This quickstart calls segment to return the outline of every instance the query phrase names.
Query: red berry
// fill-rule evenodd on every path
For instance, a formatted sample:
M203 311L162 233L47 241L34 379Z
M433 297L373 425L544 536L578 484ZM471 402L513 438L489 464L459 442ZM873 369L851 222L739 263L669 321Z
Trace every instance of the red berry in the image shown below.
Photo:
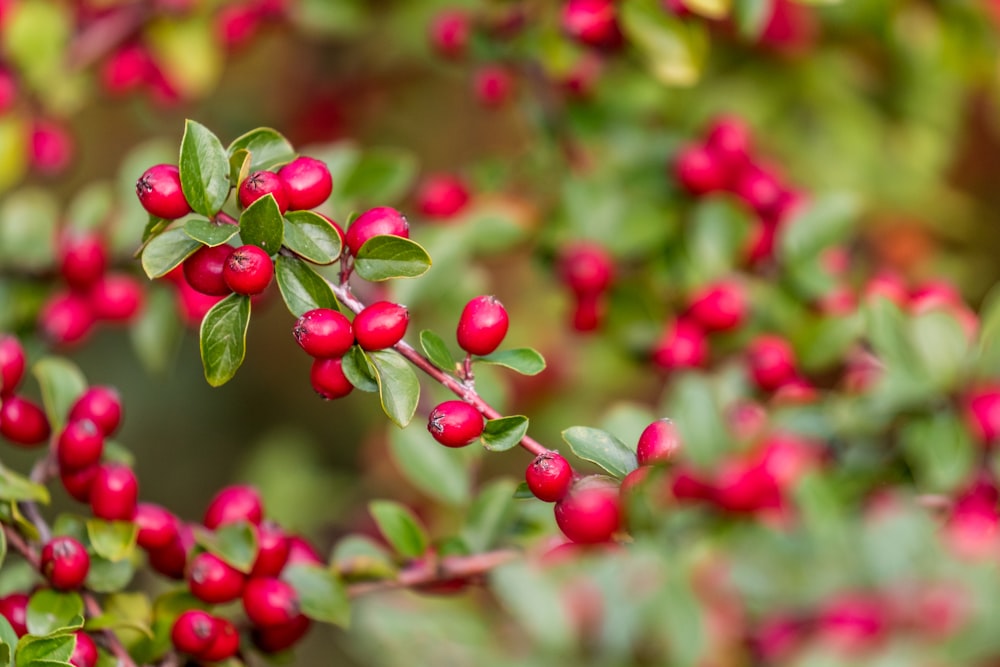
M346 354L355 341L351 322L342 314L332 309L320 308L303 313L296 322L293 328L293 335L297 343L309 355L316 358L332 358L341 357Z
M262 16L256 7L238 3L225 5L219 8L215 20L215 33L220 42L230 49L241 47L254 37L260 27Z
M572 38L586 45L601 48L612 48L622 45L622 36L617 21L614 0L566 0L562 10L562 28Z
M86 633L82 631L75 631L76 642L73 651L69 659L69 663L75 667L95 667L99 658L97 647L92 638Z
M283 215L289 208L289 197L282 179L276 173L269 171L256 171L249 175L239 187L239 200L241 207L246 208L259 199L269 194L273 195L280 211Z
M230 294L232 290L227 284L223 275L226 262L233 250L231 246L224 244L213 247L203 246L185 260L182 265L184 277L189 285L198 292L212 296L224 296Z
M559 274L563 282L578 296L599 294L610 288L614 275L614 263L604 247L596 243L583 241L569 245L561 251L558 266Z
M443 57L453 59L461 58L466 53L470 32L470 23L468 17L463 11L455 10L443 10L432 19L429 29L429 35L432 47Z
M145 210L152 215L161 218L173 220L184 216L192 211L182 191L179 170L175 165L161 164L149 168L137 181L136 190L140 202Z
M103 241L96 234L75 234L67 233L59 244L58 252L59 270L63 278L71 287L80 289L88 287L96 281L105 273L107 266L107 252Z
M288 560L290 548L290 543L283 529L277 523L266 521L260 524L257 529L258 554L250 573L251 578L266 577L276 577L282 570Z
M428 430L439 443L449 447L463 447L469 445L481 435L484 428L484 419L481 413L469 403L459 400L451 400L439 404L431 411L428 421Z
M179 520L170 511L159 505L151 503L138 503L133 521L138 528L137 542L140 547L147 550L154 550L166 548L178 537Z
M80 587L83 583L88 573L90 565L90 559L84 546L74 538L66 536L60 536L52 539L43 547L41 554L41 571L53 587L60 590L70 590Z
M96 517L107 520L132 520L136 513L138 492L138 483L135 475L131 468L122 464L114 463L108 463L100 466L91 486L90 493L90 503L92 512Z
M405 217L398 210L388 207L376 207L365 212L353 221L347 231L345 237L346 244L351 254L356 256L364 243L376 236L383 235L391 235L409 239L409 226Z
M678 319L668 325L663 335L652 350L652 361L658 366L666 370L697 367L705 363L708 355L708 346L705 334L697 325L684 319Z
M257 525L262 521L263 509L261 498L257 490L251 486L239 485L232 485L224 488L217 493L210 502L206 511L203 523L206 527L213 530L223 525L241 521L245 521Z
M245 295L254 295L263 292L270 284L274 275L274 266L268 253L259 247L252 245L245 245L232 251L226 260L223 269L223 276L226 284L234 292Z
M18 89L16 81L10 71L3 67L0 67L0 114L5 114L12 109L18 98Z
M692 145L682 149L677 155L673 168L675 177L682 187L693 195L697 196L721 190L726 185L726 175L724 167L708 149L699 145Z
M230 621L220 618L216 618L216 635L208 648L196 656L200 660L206 662L219 662L227 659L235 655L239 649L239 643L240 639L238 631Z
M285 624L255 628L252 634L252 639L256 647L264 653L276 653L290 648L295 644L307 633L311 626L311 621L305 616L300 614L291 621Z
M706 331L714 332L731 330L739 326L745 320L747 312L747 303L745 293L742 285L734 281L721 281L704 287L692 296L688 312L692 320L698 324Z
M72 159L75 148L73 139L65 127L50 121L40 119L35 121L31 131L31 165L43 174L55 174L65 169Z
M0 614L9 622L18 638L28 633L26 622L27 606L30 598L27 594L21 593L12 593L4 597L0 598Z
M106 436L110 437L117 429L120 424L122 416L121 400L117 391L111 387L101 386L95 386L87 389L74 403L69 413L69 420L91 419Z
M289 210L305 210L315 208L327 200L332 192L333 184L331 175L327 165L323 162L314 158L302 156L281 167L278 172L278 176L282 181L289 200L288 206Z
M351 393L354 388L342 370L342 360L339 358L315 359L310 369L310 381L314 391L326 400L333 400L344 397Z
M990 446L995 442L1000 434L1000 388L991 386L977 390L965 399L967 421L973 434L983 445Z
M103 453L104 443L104 438L103 434L94 422L88 419L70 421L60 434L56 446L56 455L61 469L68 470L84 468L95 464L99 462Z
M145 47L140 44L128 44L117 49L112 52L101 68L100 76L103 87L108 92L114 95L119 95L137 89L145 83L149 77L154 66L151 58Z
M288 558L286 564L290 565L295 564L316 564L323 565L324 561L314 547L306 540L300 536L293 535L288 538L289 550Z
M48 420L43 410L33 402L20 396L13 395L3 398L0 404L0 434L13 444L30 447L42 444L47 440L51 432Z
M675 425L670 419L664 418L649 424L640 435L637 445L636 453L638 464L642 466L668 462L680 447L680 438Z
M502 303L493 296L479 296L469 301L463 309L457 329L457 340L461 348L470 354L487 355L493 352L500 344L506 335L509 325L508 315Z
M442 219L450 218L458 214L467 204L469 200L469 192L464 182L456 176L448 174L436 174L427 177L419 186L416 197L419 210L426 216Z
M151 568L162 575L175 580L184 580L187 561L194 545L194 536L189 526L181 524L178 530L177 537L167 546L160 549L148 550L148 561Z
M575 330L581 332L592 332L600 327L605 315L605 300L602 294L584 294L577 296L572 318L572 325Z
M102 276L88 289L87 298L90 308L95 317L101 320L116 322L127 323L141 310L144 300L144 294L141 284L131 275L120 273L113 273Z
M293 621L300 612L297 592L291 585L284 581L274 578L264 577L249 580L243 592L243 606L250 621L257 626L266 627L282 625Z
M188 284L183 276L175 283L178 309L184 321L190 326L198 327L204 317L223 297L219 296L209 296L197 291Z
M378 350L391 347L401 340L406 331L409 320L409 314L405 306L384 301L380 301L372 304L362 310L354 319L352 325L354 337L361 348L367 350Z
M543 453L536 457L526 470L525 476L528 487L536 498L546 502L556 502L562 500L569 491L573 478L573 471L568 461L560 454L551 451Z
M733 190L736 195L742 199L752 208L762 216L772 215L782 199L782 189L774 175L755 165L749 165L741 171L735 182Z
M778 336L770 335L763 335L754 340L748 348L748 363L751 376L755 384L763 391L774 391L795 377L795 363L794 352L790 344L784 339Z
M88 301L84 296L74 293L56 293L43 305L38 317L39 326L44 336L55 345L69 345L83 340L91 331L95 323L95 316L91 309Z
M213 553L203 552L194 557L190 565L187 577L188 584L192 594L200 600L213 604L228 602L237 598L242 594L245 581L245 575L225 562Z
M206 651L212 644L217 636L219 627L217 619L206 611L194 609L182 612L176 619L171 629L171 640L174 647L177 651L191 655L199 655Z
M570 491L565 497L556 503L554 512L557 524L567 538L576 543L599 543L609 541L620 526L620 514L618 489L610 486L579 486Z
M87 467L73 470L60 470L60 479L68 494L79 502L89 503L90 496L90 492L100 466L97 464Z
M474 74L473 85L475 95L480 104L489 108L497 108L506 104L512 95L514 86L514 78L508 69L501 65L492 64L480 67Z
M0 335L0 396L10 395L19 385L23 377L26 364L26 356L19 340L14 335Z
M725 116L716 119L708 130L706 140L706 147L730 175L737 174L747 163L748 157L752 150L750 130L740 118L729 116Z

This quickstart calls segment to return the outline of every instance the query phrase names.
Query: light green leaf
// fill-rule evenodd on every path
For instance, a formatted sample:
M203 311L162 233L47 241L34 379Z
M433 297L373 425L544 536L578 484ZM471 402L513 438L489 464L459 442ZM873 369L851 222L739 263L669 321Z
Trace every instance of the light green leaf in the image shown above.
M398 278L418 277L427 272L431 265L431 260L425 249L413 240L391 235L374 236L362 245L355 259L355 271L362 278L375 282Z
M514 495L517 484L513 479L498 479L490 483L483 489L472 503L461 534L463 540L472 553L484 552L494 547L513 517Z
M74 592L59 592L52 589L42 589L32 594L28 604L26 618L29 634L42 636L48 635L58 630L74 630L83 627L84 621L84 606L83 601L79 594Z
M447 372L454 372L456 364L456 360L442 338L434 332L429 330L425 330L420 332L420 341L421 347L428 359L437 367Z
M672 86L689 86L698 81L707 55L708 43L704 25L696 21L686 21L663 10L659 0L624 0L620 6L623 31L631 44L635 46L642 55L654 77L664 84Z
M34 364L32 372L41 387L42 397L45 411L53 431L60 431L65 424L66 418L75 401L83 394L87 387L87 381L77 365L67 359L59 357L44 357Z
M142 267L147 276L152 279L163 276L180 264L202 246L200 242L190 237L183 228L174 228L162 233L151 240L142 251L141 260Z
M239 221L239 233L244 244L255 245L263 249L270 255L277 253L283 243L284 223L282 215L273 194L269 193L255 201L242 212Z
M637 467L636 455L626 445L612 435L599 429L577 426L562 431L562 436L576 456L594 463L618 478L622 478Z
M334 572L322 566L297 563L284 567L280 577L293 586L298 594L302 613L312 619L344 627L350 623L350 606L345 587Z
M531 348L516 348L518 349L503 350L495 352L485 356L475 358L475 362L483 362L502 366L513 370L521 374L531 376L536 375L546 368L546 363L542 355L537 351Z
M397 553L404 558L409 559L418 558L426 552L429 542L425 530L419 520L410 509L394 501L382 500L377 500L369 503L369 510L382 535Z
M353 386L365 392L377 392L379 388L376 373L366 354L359 346L355 345L343 356L341 367L346 377Z
M529 420L524 416L518 415L488 420L485 425L481 438L484 446L487 450L495 452L506 451L518 445L528 432Z
M471 491L471 481L468 462L472 448L458 449L443 447L433 439L424 427L415 425L405 429L392 429L389 435L390 452L402 475L419 490L437 500L455 506L467 504Z
M196 531L196 541L208 551L214 554L234 568L244 573L249 573L258 555L258 544L257 533L249 523L244 521L240 521L221 526L214 531Z
M94 552L111 561L119 561L132 555L135 550L138 527L133 521L106 521L99 519L89 519L86 524L89 540Z
M290 211L285 215L284 232L284 245L306 260L316 264L324 265L332 263L339 258L342 250L340 234L325 217L312 211Z
M222 222L212 222L203 218L191 218L185 222L184 231L189 237L205 245L212 247L218 246L226 243L240 232L239 226Z
M226 151L231 156L242 150L250 152L249 171L272 170L276 167L289 162L297 156L294 149L288 140L276 130L265 127L261 127L250 131L233 140Z

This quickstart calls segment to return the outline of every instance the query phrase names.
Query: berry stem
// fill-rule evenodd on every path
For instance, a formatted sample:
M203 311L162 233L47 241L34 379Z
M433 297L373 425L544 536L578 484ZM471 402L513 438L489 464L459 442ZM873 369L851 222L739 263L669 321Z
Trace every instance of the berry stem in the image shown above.
M36 570L40 569L40 556L36 551L21 535L15 528L3 523L3 530L7 543L11 546Z
M520 551L506 549L467 556L447 556L443 558L430 558L414 563L400 571L396 578L355 584L348 586L348 596L355 597L380 591L429 585L455 579L460 579L478 576L486 573L521 556Z
M31 501L23 501L18 504L23 514L35 527L39 534L40 540L44 543L51 539L51 531L49 526L35 502ZM51 476L51 472L55 464L54 449L50 447L48 454L37 460L33 466L29 477L32 482L44 486Z

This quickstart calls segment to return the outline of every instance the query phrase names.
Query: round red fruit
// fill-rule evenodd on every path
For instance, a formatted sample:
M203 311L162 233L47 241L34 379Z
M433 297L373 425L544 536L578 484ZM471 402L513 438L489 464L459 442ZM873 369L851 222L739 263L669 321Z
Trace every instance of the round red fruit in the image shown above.
M255 646L264 653L275 653L289 649L295 644L307 633L311 626L310 620L305 616L301 614L288 623L272 626L255 628L252 634L252 640Z
M546 502L556 502L562 500L569 491L573 478L573 471L568 461L562 456L556 452L546 452L539 455L527 468L525 476L528 487L536 498Z
M175 165L161 164L149 168L137 181L136 190L140 202L145 210L152 215L157 217L171 220L180 218L190 213L191 209L183 193L178 169Z
M345 235L345 242L352 255L356 256L361 248L367 241L376 236L387 235L409 238L409 225L405 217L397 210L390 207L377 207L367 211L359 216L349 227Z
M95 517L107 520L132 520L136 514L138 493L138 483L135 475L131 468L122 464L114 463L108 463L100 466L91 486L89 499L92 511Z
M111 273L103 276L92 285L87 294L87 299L91 310L97 319L111 322L128 323L141 309L144 302L144 295L142 287L138 281L130 275L121 273Z
M482 105L488 108L498 108L504 106L512 96L514 87L514 79L510 71L505 66L492 64L483 66L475 72L473 80L473 87L476 98Z
M692 296L689 308L689 314L692 320L701 326L705 331L716 332L732 330L742 324L746 317L747 311L747 302L744 290L742 285L733 281L721 281L704 287Z
M199 655L206 651L213 643L218 633L218 624L217 619L206 611L195 609L182 612L175 621L171 629L171 640L174 647L179 652L191 655Z
M479 296L469 301L463 309L457 329L457 339L461 348L471 355L487 355L493 352L503 340L509 327L509 319L506 310L501 302L493 296Z
M427 177L421 184L417 192L416 197L419 210L426 216L441 219L451 218L459 213L467 204L469 200L469 191L463 180L455 176L448 174L436 174Z
M203 552L193 558L188 571L187 580L191 593L200 600L212 604L228 602L237 598L242 594L245 581L245 575L225 562L213 553Z
M20 637L28 633L26 622L27 606L30 598L27 594L21 593L12 593L4 597L0 598L0 613L10 624L16 635Z
M692 195L698 196L723 189L726 185L727 177L726 170L718 159L705 147L698 145L692 145L681 150L677 155L673 168L675 177L682 187Z
M254 487L243 485L232 485L224 488L217 493L210 502L206 511L203 523L206 527L213 530L221 526L239 521L246 521L256 525L261 522L263 515L263 505L258 491Z
M439 443L449 447L463 447L470 444L480 437L484 428L484 420L482 415L477 409L467 402L459 400L452 400L441 403L431 411L428 421L428 430Z
M600 245L590 242L579 242L566 246L560 254L558 265L559 274L563 282L578 296L600 294L609 288L614 276L614 264L607 251Z
M331 175L327 165L323 162L314 158L302 156L285 165L279 169L278 176L282 181L289 200L288 206L289 210L306 210L314 208L325 202L332 192L333 184Z
M99 658L97 647L94 641L86 632L80 631L75 631L76 642L73 651L69 659L69 663L75 667L95 667Z
M457 10L442 10L431 21L429 33L431 44L438 54L445 58L454 59L462 57L466 53L470 32L470 22L468 17L464 12Z
M286 582L275 578L264 577L249 580L243 592L243 606L250 621L255 625L261 627L279 626L293 621L300 612L298 597L294 588Z
M668 462L680 447L680 438L676 426L672 420L664 418L651 423L641 432L637 445L636 453L638 464L642 466Z
M311 367L310 374L311 386L320 397L326 400L333 400L344 397L351 393L354 388L343 371L341 358L329 358L327 359L315 359Z
M19 385L23 377L26 364L26 355L20 342L14 335L0 335L0 396L6 396L12 393Z
M133 521L138 528L137 542L140 547L147 550L154 550L166 548L178 537L179 520L170 511L159 505L151 503L138 503Z
M668 325L663 335L652 350L652 361L658 366L666 370L697 367L705 363L708 356L708 345L705 334L701 328L692 322L683 319L679 319Z
M574 488L561 500L556 503L554 512L557 524L567 538L574 542L591 544L609 541L620 526L620 513L618 488L599 485Z
M61 469L68 470L84 468L99 462L103 453L104 443L104 435L91 419L71 420L59 435L56 445L56 455Z
M59 590L70 590L78 588L82 585L89 571L90 559L84 546L74 538L66 536L61 536L51 539L43 548L41 554L41 571L53 587Z
M122 414L122 409L120 397L117 391L111 387L101 386L89 387L76 401L71 408L69 415L69 420L76 420L89 419L97 425L106 437L110 437L117 429L121 422Z
M230 245L223 244L214 247L204 246L199 249L183 262L183 274L188 284L195 290L203 294L214 296L226 296L232 291L227 284L223 275L226 261L234 249Z
M572 38L585 45L601 48L612 48L622 45L622 36L617 21L614 0L567 0L563 6L562 15L562 28Z
M213 663L223 661L234 656L239 649L239 634L234 624L225 619L216 618L217 627L216 636L208 648L197 656L201 661Z
M391 347L401 340L406 331L409 320L409 314L405 306L384 301L371 304L360 312L355 318L352 324L354 337L361 348L368 350L379 350Z
M343 314L331 309L321 308L308 311L300 316L293 327L293 335L297 343L306 353L315 358L332 358L341 357L346 354L355 341L351 322Z
M241 207L246 208L259 199L269 194L273 196L280 212L284 214L289 208L289 197L282 179L276 173L268 171L256 171L249 175L242 183L239 188L238 196Z
M67 292L52 295L39 312L38 321L42 333L47 340L56 345L71 345L80 341L87 337L92 330L96 320L88 300L83 295Z
M47 440L51 432L48 420L44 412L36 403L19 396L14 395L3 398L0 404L0 434L13 444L29 447L40 445Z
M75 234L67 233L59 245L59 270L64 280L73 288L82 289L91 285L103 275L107 267L107 252L103 241L96 234Z
M270 284L274 275L274 266L268 253L259 247L252 245L245 245L232 251L226 259L223 269L223 275L226 285L234 292L245 295L254 295L263 292Z
M289 558L290 546L289 540L283 529L276 522L266 521L260 524L257 529L257 539L258 549L257 556L250 573L250 578L269 577L276 577L283 569Z
M751 376L756 385L763 391L774 391L795 377L795 361L794 352L790 344L784 339L778 336L770 335L764 335L759 337L751 343L748 349L748 363Z

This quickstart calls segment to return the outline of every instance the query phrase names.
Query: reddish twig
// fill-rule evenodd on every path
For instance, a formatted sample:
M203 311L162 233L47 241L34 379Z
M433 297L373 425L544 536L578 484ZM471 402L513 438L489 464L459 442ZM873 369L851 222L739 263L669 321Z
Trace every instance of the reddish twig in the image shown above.
M147 18L147 2L137 2L121 6L108 14L92 22L74 38L67 51L68 64L74 71L81 71L91 66L123 43L143 25Z
M440 559L430 558L416 561L399 572L396 578L370 582L359 583L348 586L348 596L355 597L381 591L437 584L456 579L463 579L482 575L497 567L507 563L520 556L519 552L512 550L501 550L468 556L448 556Z

